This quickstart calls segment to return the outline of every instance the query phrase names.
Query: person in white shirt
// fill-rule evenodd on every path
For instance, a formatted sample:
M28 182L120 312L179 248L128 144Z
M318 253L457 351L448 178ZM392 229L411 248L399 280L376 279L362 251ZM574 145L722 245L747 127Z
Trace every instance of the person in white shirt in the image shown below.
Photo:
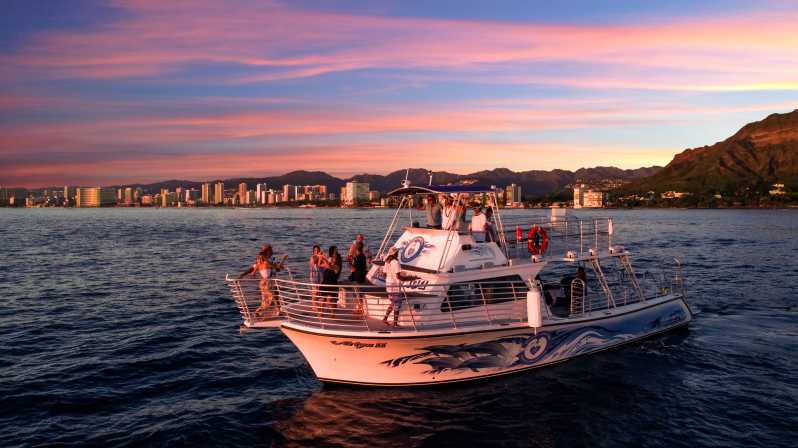
M386 290L390 302L382 322L388 325L388 318L393 311L393 326L398 327L398 320L403 298L401 288L401 282L415 280L417 277L402 272L398 257L398 249L395 247L391 247L388 252L384 260L383 269L385 273L385 280Z
M474 238L475 242L485 242L485 237L487 229L487 218L485 214L483 214L480 206L475 206L473 210L473 215L471 220L470 229Z
M454 203L453 199L447 196L443 210L443 215L442 226L443 230L456 230L457 226L458 212L458 207Z

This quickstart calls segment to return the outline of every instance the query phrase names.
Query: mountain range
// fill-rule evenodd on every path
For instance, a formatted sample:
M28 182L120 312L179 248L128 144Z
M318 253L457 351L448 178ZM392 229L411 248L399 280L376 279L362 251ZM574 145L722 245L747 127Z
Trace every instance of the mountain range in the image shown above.
M734 195L749 190L763 194L775 183L784 183L789 190L798 190L798 109L788 113L769 115L763 120L747 124L729 138L710 146L688 149L676 155L670 163L649 177L642 178L625 186L624 191L651 191L660 192L672 190L703 194L722 193L726 195Z
M654 166L635 169L622 169L614 167L583 168L575 171L555 169L550 171L536 170L516 172L505 168L481 171L464 175L440 171L433 172L433 183L440 184L470 182L501 187L514 183L520 185L525 196L538 197L561 193L568 187L578 181L590 184L595 184L609 179L627 182L649 176L659 171L661 167ZM278 188L285 184L298 185L326 185L329 191L336 192L349 181L365 182L369 183L370 189L385 192L397 188L406 177L415 185L427 185L429 181L429 170L421 168L410 168L395 171L386 175L372 174L360 174L347 178L338 178L321 171L293 171L280 176L236 178L222 180L228 189L245 181L251 189L256 183L266 183L269 188ZM201 182L182 180L169 180L155 183L131 185L149 191L157 191L161 188L173 189L179 186L186 188L199 188Z

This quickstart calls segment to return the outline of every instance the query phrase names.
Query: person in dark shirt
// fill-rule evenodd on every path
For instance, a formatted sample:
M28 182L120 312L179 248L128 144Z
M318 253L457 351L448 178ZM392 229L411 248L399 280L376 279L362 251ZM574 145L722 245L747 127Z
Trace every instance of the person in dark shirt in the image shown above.
M342 263L342 259L335 246L330 246L328 253L328 257L324 259L322 267L324 268L321 291L322 313L325 308L335 309L337 302L337 292L338 288L334 286L338 284L339 277L341 272Z
M364 252L364 246L362 242L357 242L355 250L355 254L352 259L353 270L349 279L353 282L359 284L363 284L366 282L367 266L367 258Z
M354 284L366 284L367 264L367 258L364 252L363 243L361 241L356 245L355 254L352 260L353 271L349 278ZM362 297L358 288L355 288L356 302L356 308L355 313L362 314L364 310Z

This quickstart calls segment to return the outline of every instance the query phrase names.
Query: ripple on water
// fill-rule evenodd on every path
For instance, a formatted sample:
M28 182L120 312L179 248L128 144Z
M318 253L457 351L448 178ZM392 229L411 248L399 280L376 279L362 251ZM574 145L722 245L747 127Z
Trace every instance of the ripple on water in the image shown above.
M529 373L488 381L429 389L359 389L320 386L298 352L280 332L239 330L240 319L222 280L225 273L243 271L265 241L292 253L292 262L303 263L310 244L346 246L359 231L375 246L392 214L391 210L201 210L114 209L106 210L4 210L0 215L3 228L17 230L6 236L0 256L0 298L0 445L255 445L376 447L461 445L538 446L793 446L798 413L797 357L798 321L794 292L798 269L792 258L798 247L797 211L679 210L602 211L616 217L616 240L634 252L640 273L657 267L660 260L677 256L683 261L689 301L700 312L689 329L613 351ZM511 217L536 216L542 212L507 210Z

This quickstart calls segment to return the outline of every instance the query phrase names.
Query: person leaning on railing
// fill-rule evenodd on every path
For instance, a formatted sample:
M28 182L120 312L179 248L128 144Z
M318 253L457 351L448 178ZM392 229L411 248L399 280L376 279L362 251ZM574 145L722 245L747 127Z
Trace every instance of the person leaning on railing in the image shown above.
M337 246L329 246L328 257L324 258L321 265L324 269L322 277L322 285L320 289L321 314L324 314L327 308L332 315L337 305L337 294L338 288L334 285L338 284L342 266L342 259L337 249Z
M398 260L398 249L395 247L391 247L388 252L384 262L385 281L386 289L390 303L382 322L388 325L388 318L393 310L393 326L398 327L398 320L403 298L401 288L401 281L411 281L419 278L402 272L400 264Z
M254 264L246 271L239 275L240 279L248 275L254 275L259 274L261 278L259 284L261 295L261 301L260 305L255 312L255 316L260 315L268 309L272 305L273 299L273 295L271 291L271 281L274 272L282 270L284 267L282 262L285 258L279 262L275 262L272 257L274 252L270 244L265 244L258 255Z

